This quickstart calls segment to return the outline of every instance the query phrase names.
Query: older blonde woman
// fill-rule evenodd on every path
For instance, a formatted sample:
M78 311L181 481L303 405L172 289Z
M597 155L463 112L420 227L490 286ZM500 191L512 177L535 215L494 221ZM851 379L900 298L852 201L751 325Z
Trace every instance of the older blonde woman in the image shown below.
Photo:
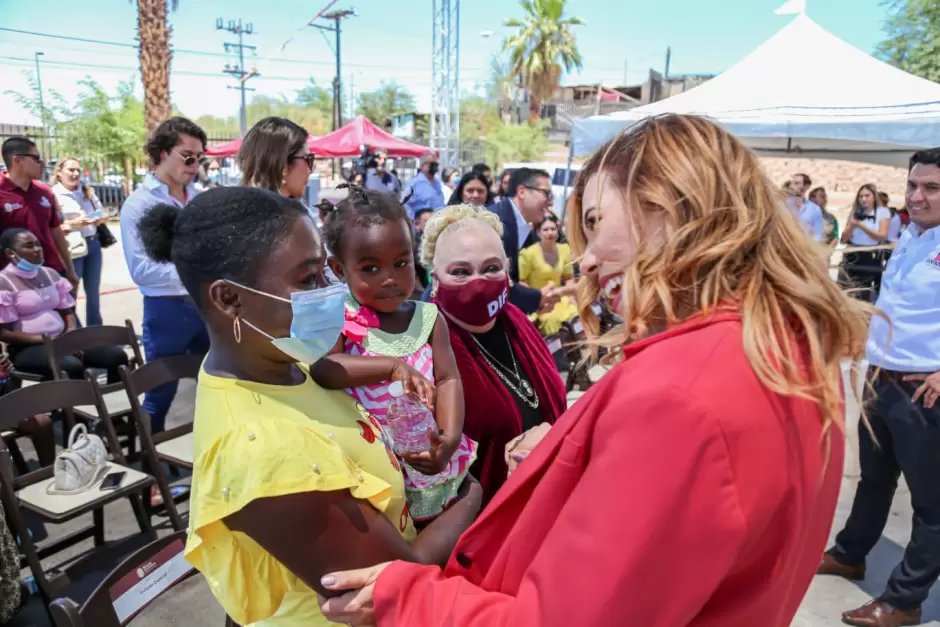
M787 211L755 155L724 130L704 118L670 115L651 119L600 148L580 173L569 212L569 233L583 273L582 318L620 362L561 418L457 544L445 571L401 562L325 577L328 588L356 590L321 603L327 617L354 625L428 627L488 624L597 627L602 625L788 627L816 569L828 536L840 484L843 457L841 361L862 355L870 307L847 297L830 279L813 245ZM601 291L625 323L601 339L588 303Z
M433 300L447 317L451 343L464 389L465 411L464 434L478 443L477 460L470 471L481 483L484 504L492 498L508 477L504 451L507 443L524 432L543 423L553 424L565 409L565 394L562 382L546 343L524 313L508 301L508 263L501 241L502 223L494 213L469 205L455 205L434 213L425 226L421 252L422 264L431 269Z

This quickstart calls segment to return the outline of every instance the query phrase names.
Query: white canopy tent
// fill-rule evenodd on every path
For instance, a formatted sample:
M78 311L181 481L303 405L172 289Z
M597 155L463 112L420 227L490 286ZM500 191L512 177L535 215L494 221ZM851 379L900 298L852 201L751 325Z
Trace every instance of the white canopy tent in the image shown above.
M717 77L693 89L670 98L622 112L576 120L571 133L571 156L588 154L626 128L647 117L665 113L697 114L713 118L763 156L794 156L850 160L905 167L914 149L940 146L940 85L907 73L882 62L840 40L802 13L747 57Z

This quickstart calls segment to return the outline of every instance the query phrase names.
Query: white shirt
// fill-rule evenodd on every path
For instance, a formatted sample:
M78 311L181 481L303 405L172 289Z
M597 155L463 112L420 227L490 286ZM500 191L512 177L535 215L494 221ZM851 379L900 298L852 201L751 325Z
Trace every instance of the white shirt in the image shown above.
M52 189L56 196L62 210L64 220L71 220L92 214L101 208L100 202L94 194L91 200L86 199L81 183L76 190L71 191L59 182ZM98 228L94 225L82 226L82 235L87 238L95 236Z
M902 236L886 267L883 277L880 294L876 305L891 321L889 343L889 325L881 317L873 317L866 349L868 362L873 366L897 372L918 372L929 373L940 371L940 226L924 231L912 223Z
M877 207L874 216L866 218L865 220L857 221L857 224L863 224L871 230L878 232L880 222L883 220L890 220L891 216L890 208L885 207ZM850 244L857 246L874 246L883 243L876 240L860 228L854 228L850 237Z
M517 207L514 202L510 199L510 203L513 209L517 224L518 244L518 249L521 251L532 229L531 225L526 220Z
M900 239L902 228L902 223L900 213L894 213L889 224L889 230L886 238L886 242L896 242Z
M162 182L151 172L147 174L143 182L125 201L122 207L120 224L124 256L132 279L139 287L143 296L185 296L187 293L173 264L159 263L151 259L144 250L137 228L138 222L149 208L162 203L172 204L178 207L184 206L170 195L168 186ZM191 199L198 193L193 184L186 186L186 199Z

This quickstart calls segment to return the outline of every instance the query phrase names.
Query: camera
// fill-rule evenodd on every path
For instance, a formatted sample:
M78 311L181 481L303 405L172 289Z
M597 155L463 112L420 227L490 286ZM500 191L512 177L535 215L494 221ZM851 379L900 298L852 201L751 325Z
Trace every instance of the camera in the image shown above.
M370 167L374 167L375 154L370 145L362 145L360 155L354 162L354 166L355 173L365 176L366 170Z
M863 221L869 218L868 213L865 208L856 205L854 212L853 217L855 221Z

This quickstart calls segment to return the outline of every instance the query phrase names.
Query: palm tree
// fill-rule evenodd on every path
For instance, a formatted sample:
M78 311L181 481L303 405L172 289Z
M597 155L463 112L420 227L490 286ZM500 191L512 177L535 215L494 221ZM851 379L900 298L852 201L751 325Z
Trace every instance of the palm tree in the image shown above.
M511 72L518 84L529 91L530 121L538 120L541 102L548 98L558 86L562 71L569 72L582 67L582 58L578 50L571 27L584 24L582 20L576 17L564 18L566 0L520 0L525 13L525 20L507 19L505 25L519 30L504 41L504 52L509 52Z
M148 134L162 122L172 116L169 87L170 70L172 54L170 46L170 38L172 31L168 21L168 9L175 10L178 6L178 0L136 0L138 11L138 26L139 56L141 77L144 90L144 111L145 127Z

